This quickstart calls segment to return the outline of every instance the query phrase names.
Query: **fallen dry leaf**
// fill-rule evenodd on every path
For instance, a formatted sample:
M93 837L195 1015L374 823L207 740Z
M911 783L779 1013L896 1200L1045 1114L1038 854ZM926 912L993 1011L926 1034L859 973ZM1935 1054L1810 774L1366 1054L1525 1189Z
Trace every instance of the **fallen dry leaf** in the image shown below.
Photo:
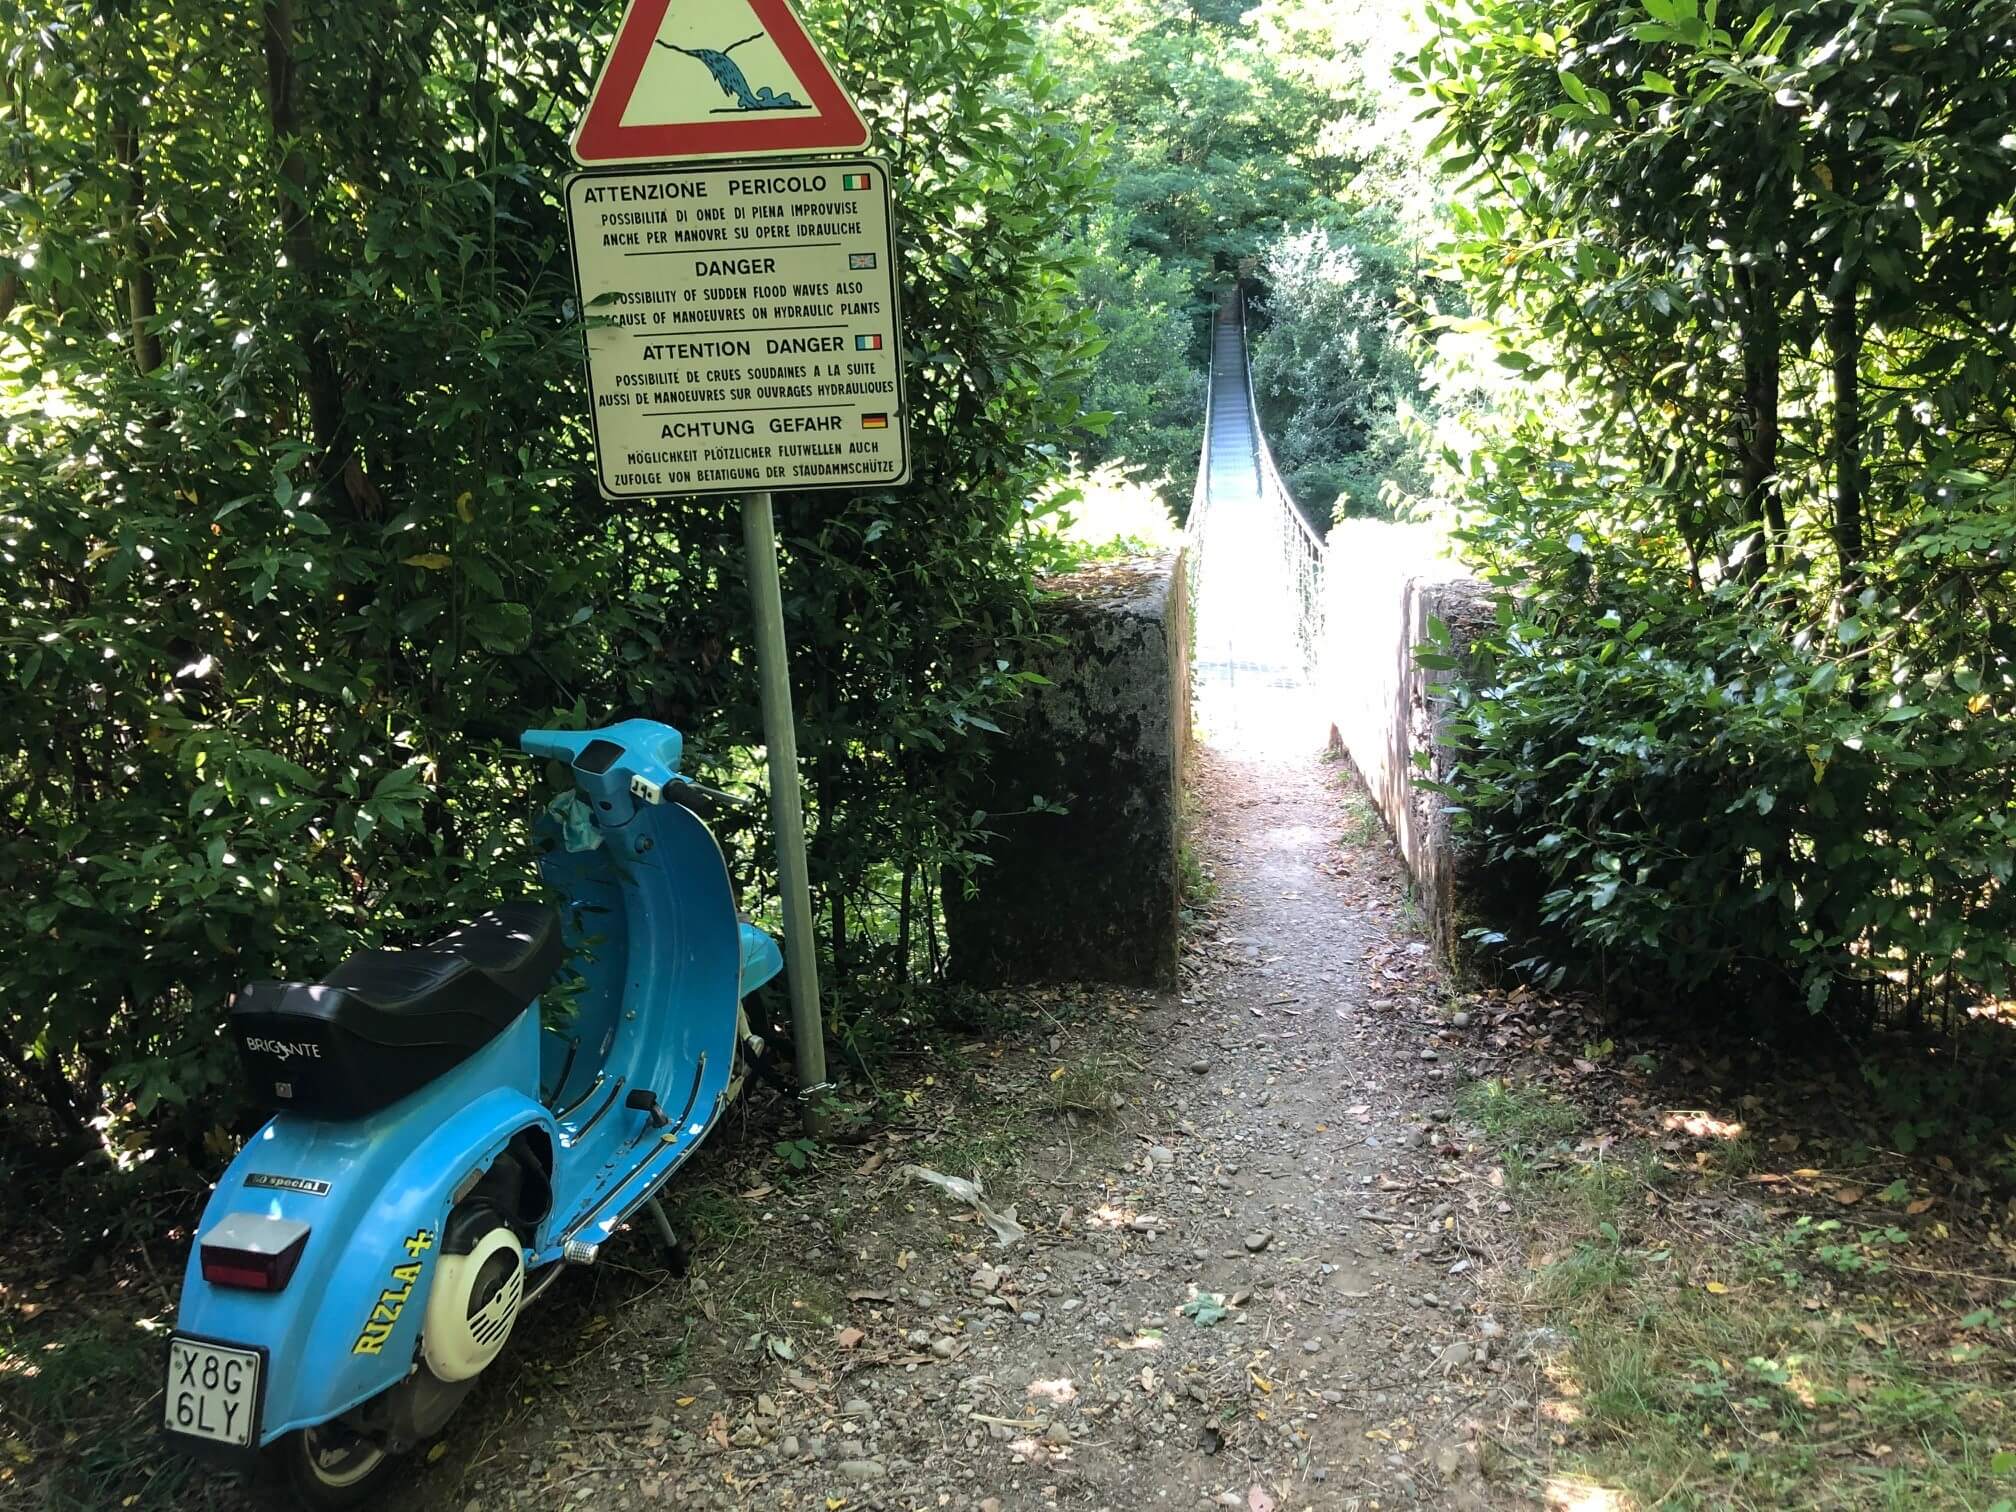
M857 1347L865 1337L864 1331L854 1327L846 1327L837 1331L836 1341L842 1350L851 1350Z
M1852 1205L1861 1201L1865 1194L1864 1189L1850 1186L1836 1189L1830 1194L1837 1203L1844 1205Z

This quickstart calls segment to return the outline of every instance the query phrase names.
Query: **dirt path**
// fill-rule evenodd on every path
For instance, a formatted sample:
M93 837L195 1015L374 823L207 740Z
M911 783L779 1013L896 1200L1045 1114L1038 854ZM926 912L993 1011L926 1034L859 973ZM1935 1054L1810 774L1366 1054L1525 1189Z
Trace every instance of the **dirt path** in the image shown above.
M1513 1405L1516 1378L1491 1357L1503 1335L1477 1308L1473 1259L1498 1214L1488 1179L1446 1133L1450 1098L1459 1083L1438 976L1383 838L1328 765L1205 759L1197 846L1219 892L1200 920L1183 991L1173 998L1099 991L1020 995L968 1039L905 1064L907 1081L881 1089L896 1132L794 1168L788 1128L751 1132L700 1177L718 1189L684 1198L701 1257L687 1282L650 1270L600 1268L524 1322L509 1361L391 1504L418 1507L1041 1508L1508 1506L1478 1476L1478 1428ZM1003 1250L963 1206L904 1173L910 1163L986 1179L990 1201L1014 1205L1028 1237Z

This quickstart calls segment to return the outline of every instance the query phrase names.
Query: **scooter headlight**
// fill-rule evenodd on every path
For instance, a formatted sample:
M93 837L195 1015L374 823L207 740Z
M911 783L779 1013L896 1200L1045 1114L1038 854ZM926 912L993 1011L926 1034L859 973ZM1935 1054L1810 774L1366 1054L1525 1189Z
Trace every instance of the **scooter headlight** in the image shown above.
M227 1215L199 1239L200 1269L205 1280L215 1285L272 1293L283 1290L297 1267L310 1232L308 1224L295 1220L266 1215L236 1213Z

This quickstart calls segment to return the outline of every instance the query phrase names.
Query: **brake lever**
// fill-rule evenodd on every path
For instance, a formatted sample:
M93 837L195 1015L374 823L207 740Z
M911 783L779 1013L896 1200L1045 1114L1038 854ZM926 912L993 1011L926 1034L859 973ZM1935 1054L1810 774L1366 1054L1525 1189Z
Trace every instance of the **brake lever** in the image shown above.
M754 800L749 799L695 782L689 779L682 779L680 786L702 796L717 804L748 811L756 806Z

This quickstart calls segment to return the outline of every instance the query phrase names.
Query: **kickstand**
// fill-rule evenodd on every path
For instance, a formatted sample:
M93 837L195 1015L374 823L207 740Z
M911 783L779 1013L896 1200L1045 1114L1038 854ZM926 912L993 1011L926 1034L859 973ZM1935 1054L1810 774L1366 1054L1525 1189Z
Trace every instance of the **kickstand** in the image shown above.
M690 1265L690 1255L676 1233L660 1200L654 1196L646 1205L650 1217L660 1239L664 1261L674 1277L684 1279Z

